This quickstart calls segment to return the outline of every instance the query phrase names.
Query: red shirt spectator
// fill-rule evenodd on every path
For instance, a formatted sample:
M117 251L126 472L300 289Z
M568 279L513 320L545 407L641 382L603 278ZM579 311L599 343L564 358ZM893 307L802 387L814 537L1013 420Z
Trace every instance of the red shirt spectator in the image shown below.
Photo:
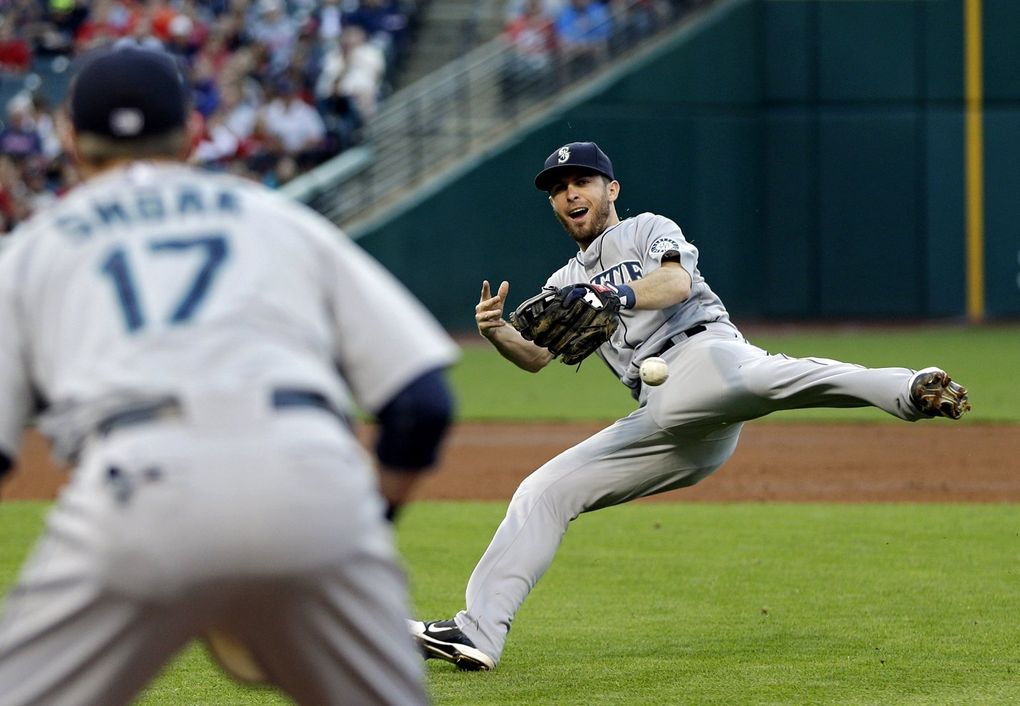
M23 38L18 36L13 21L9 18L5 21L0 21L0 70L22 73L29 68L31 61L31 49L27 41Z
M519 56L526 57L538 68L545 68L551 60L556 48L556 38L554 20L544 12L541 0L529 0L520 14L507 25L505 31Z

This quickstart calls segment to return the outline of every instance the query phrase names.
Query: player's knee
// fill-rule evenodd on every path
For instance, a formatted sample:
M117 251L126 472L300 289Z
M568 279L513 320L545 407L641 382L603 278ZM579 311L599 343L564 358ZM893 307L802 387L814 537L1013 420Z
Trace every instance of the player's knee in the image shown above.
M523 481L511 499L511 506L515 511L529 515L536 514L566 524L578 516L582 511L581 495L560 479L547 478L536 473Z

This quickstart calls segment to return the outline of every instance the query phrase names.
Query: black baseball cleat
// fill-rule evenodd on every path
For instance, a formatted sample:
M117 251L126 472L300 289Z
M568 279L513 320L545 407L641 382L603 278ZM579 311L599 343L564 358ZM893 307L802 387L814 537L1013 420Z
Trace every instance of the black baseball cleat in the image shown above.
M462 670L475 671L491 671L495 666L494 660L476 648L471 640L462 633L453 619L440 621L427 621L407 620L410 632L421 649L425 659L438 658L452 663Z
M939 368L931 367L919 371L911 382L911 399L920 412L930 417L944 416L953 419L958 419L971 409L966 388L953 381L947 373Z

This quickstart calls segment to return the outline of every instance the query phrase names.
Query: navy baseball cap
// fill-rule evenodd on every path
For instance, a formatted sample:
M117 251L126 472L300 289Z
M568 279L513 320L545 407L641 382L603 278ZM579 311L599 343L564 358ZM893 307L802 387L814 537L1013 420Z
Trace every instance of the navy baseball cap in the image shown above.
M615 180L611 162L607 155L593 142L574 142L565 145L553 152L545 161L543 170L535 178L535 185L539 190L548 192L556 181L558 172L563 169L580 167L590 169L602 174L611 180Z
M165 133L185 125L190 111L190 91L173 57L162 50L135 44L119 44L99 51L86 58L71 86L70 111L72 122L77 131L121 139L128 139Z

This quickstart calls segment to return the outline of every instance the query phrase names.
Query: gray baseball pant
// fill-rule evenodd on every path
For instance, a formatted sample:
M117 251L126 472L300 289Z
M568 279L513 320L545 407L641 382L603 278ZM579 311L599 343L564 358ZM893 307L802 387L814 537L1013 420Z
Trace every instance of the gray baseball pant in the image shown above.
M316 410L243 418L244 408L207 409L209 426L180 421L162 421L125 429L91 445L48 519L46 530L7 601L0 629L0 700L6 706L66 706L127 704L189 640L214 627L233 634L250 649L273 683L301 704L426 704L422 662L406 630L406 579L396 556L371 467L354 437L339 431L337 419Z
M823 358L796 358L770 354L744 340L731 326L710 324L707 331L679 343L664 354L671 372L663 386L642 389L639 409L546 463L524 480L512 497L505 517L469 579L466 592L466 609L455 616L456 623L477 648L499 661L513 617L532 588L548 568L570 522L580 514L697 483L719 468L734 452L743 422L780 410L819 407L876 407L903 420L913 421L922 417L909 399L909 384L916 372L907 368L868 368Z

